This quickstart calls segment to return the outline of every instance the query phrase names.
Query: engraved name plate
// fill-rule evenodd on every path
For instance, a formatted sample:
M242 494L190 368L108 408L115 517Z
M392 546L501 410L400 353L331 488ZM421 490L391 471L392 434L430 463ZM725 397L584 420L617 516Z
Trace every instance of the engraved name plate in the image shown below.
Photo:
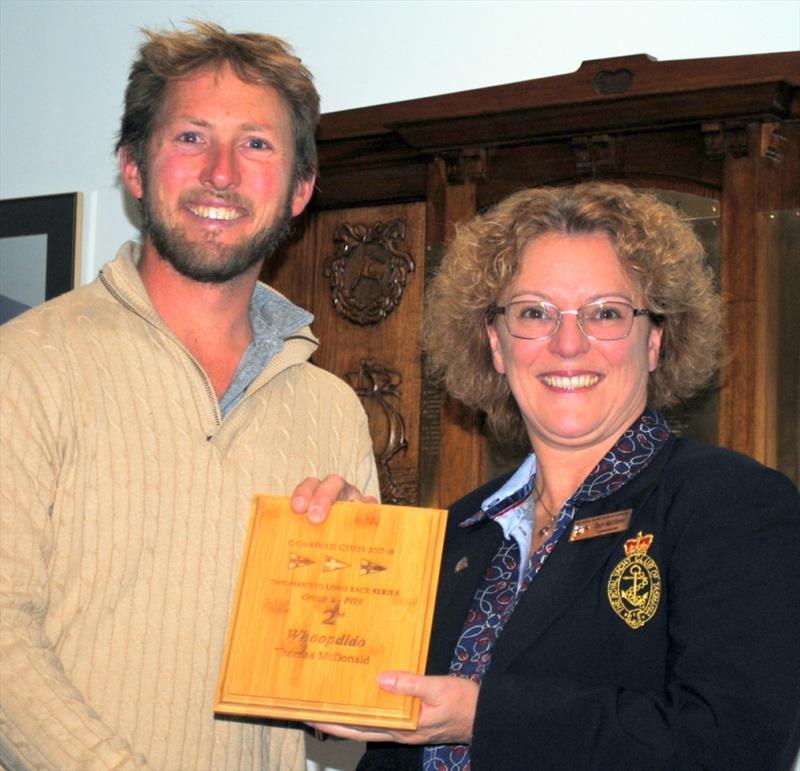
M220 674L215 711L223 714L344 723L387 728L416 728L419 710L419 699L387 693L377 686L376 677L381 671L398 670L424 673L446 521L446 511L402 506L336 502L326 522L317 526L291 511L288 497L255 496Z

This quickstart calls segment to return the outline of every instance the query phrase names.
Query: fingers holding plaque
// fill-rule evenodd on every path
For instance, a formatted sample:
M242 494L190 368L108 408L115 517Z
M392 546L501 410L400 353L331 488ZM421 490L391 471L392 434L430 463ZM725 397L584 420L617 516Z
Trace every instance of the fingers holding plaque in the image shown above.
M376 684L377 673L391 669L424 673L446 520L446 511L365 503L336 503L324 524L314 525L291 511L288 497L257 496L254 500L237 592L228 631L215 708L217 713L343 723L390 728L416 728L419 700L382 691Z

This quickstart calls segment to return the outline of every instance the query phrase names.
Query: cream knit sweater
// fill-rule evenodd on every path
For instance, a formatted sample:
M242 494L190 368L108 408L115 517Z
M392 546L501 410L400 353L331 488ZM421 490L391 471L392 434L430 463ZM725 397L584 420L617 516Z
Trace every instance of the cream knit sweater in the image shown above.
M163 771L221 771L225 769L303 769L305 756L302 732L213 717L213 698L253 492L288 494L303 477L337 473L375 495L377 482L365 415L354 393L338 379L306 362L317 343L307 328L292 338L251 385L244 399L223 420L207 377L153 310L135 269L136 247L128 243L94 282L8 322L0 331L0 762L10 769L78 770L151 768Z

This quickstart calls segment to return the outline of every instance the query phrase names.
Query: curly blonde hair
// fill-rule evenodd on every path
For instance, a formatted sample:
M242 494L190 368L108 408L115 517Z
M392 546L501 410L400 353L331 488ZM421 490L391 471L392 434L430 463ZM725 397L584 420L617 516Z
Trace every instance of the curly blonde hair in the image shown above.
M681 220L679 213L653 195L620 185L591 182L574 186L530 189L515 193L471 221L459 227L427 292L424 343L431 372L442 379L448 392L469 407L486 413L489 428L500 438L520 441L526 438L521 416L504 376L494 370L486 328L488 310L513 281L520 268L520 256L530 241L548 233L575 234L606 233L613 243L624 269L642 292L652 319L663 328L660 364L649 377L649 403L664 409L689 398L711 381L718 367L722 336L721 300L703 249L689 224Z

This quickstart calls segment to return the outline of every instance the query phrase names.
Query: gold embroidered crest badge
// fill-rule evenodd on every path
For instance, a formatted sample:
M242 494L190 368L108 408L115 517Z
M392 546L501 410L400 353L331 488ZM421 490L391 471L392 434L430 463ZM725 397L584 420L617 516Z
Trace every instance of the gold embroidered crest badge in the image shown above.
M661 595L661 576L657 565L647 552L655 537L651 534L643 535L640 530L636 537L626 540L625 547L626 557L620 561L613 571L609 579L607 590L610 603L616 614L632 629L639 629L655 615Z

